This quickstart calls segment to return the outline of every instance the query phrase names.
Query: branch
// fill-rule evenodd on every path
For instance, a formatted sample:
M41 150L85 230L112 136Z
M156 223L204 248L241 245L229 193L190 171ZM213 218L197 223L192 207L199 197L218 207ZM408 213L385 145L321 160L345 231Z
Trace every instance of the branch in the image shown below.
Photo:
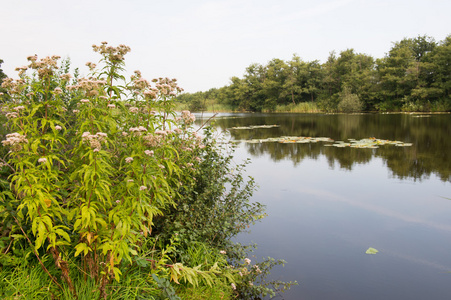
M14 173L15 171L15 169L3 159L1 157L0 160L4 165L9 167Z
M204 127L206 123L207 123L217 115L219 113L216 113L212 116L201 125L196 131L197 132Z

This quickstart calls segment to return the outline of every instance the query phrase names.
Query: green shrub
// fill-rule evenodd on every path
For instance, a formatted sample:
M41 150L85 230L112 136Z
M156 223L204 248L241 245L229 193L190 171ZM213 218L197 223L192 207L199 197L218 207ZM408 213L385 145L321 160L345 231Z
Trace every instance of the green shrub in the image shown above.
M6 78L1 86L8 92L2 96L2 118L6 118L0 156L0 221L3 229L0 233L0 243L2 272L9 263L18 271L23 264L39 265L46 277L47 294L64 299L83 298L90 293L106 299L134 299L138 292L148 293L150 299L177 298L169 282L199 286L229 285L237 281L238 271L231 265L244 257L244 248L232 244L229 239L263 216L263 207L258 203L248 203L255 188L254 180L243 177L244 164L233 166L231 153L225 152L209 128L203 138L192 127L195 117L188 110L176 115L174 100L180 90L175 79L159 78L148 82L136 70L129 81L121 74L125 67L124 57L131 49L126 46L110 47L103 41L100 46L92 46L101 56L100 67L88 62L91 74L85 78L69 74L69 61L58 64L59 56L41 58L30 56L28 66L19 68L19 79ZM0 275L4 278L23 276L6 272ZM21 296L24 291L12 291Z
M170 130L177 124L170 118L173 114L171 101L180 90L175 80L164 78L155 79L155 88L136 71L128 83L120 73L124 65L124 55L131 50L126 46L111 47L104 43L92 48L102 56L100 69L96 69L94 64L88 62L91 72L89 77L71 81L72 75L60 71L57 55L39 60L36 56L29 57L30 65L19 69L19 80L5 79L3 85L11 98L4 105L9 133L1 143L10 150L3 163L12 172L8 179L11 188L1 194L3 203L14 223L35 251L37 257L46 252L50 253L70 290L75 293L69 262L75 258L81 269L99 283L99 290L103 292L106 286L114 277L118 282L122 273L121 266L125 260L132 264L132 258L138 254L139 245L151 230L153 218L169 205L174 205L175 182L181 174L180 166L187 163L173 146L180 134L189 135L185 132L176 133ZM58 285L57 275L51 278Z
M340 96L340 100L338 104L338 111L348 113L353 112L357 112L361 111L363 107L363 103L359 99L358 95L351 93L350 89L345 87L343 92Z
M451 111L451 98L443 99L432 103L431 111L434 112L447 112Z

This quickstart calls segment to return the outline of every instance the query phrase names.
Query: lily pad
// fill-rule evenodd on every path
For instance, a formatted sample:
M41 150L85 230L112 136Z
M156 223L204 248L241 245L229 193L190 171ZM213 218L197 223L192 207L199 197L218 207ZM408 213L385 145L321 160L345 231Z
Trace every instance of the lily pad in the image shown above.
M366 250L366 252L364 253L369 254L375 254L379 252L377 249L370 247Z
M258 143L270 142L285 143L307 143L328 142L333 142L335 141L331 139L326 137L320 137L314 138L316 137L288 136L284 136L280 137L276 137L264 139L260 139L240 140L235 140L234 142Z
M377 139L373 137L369 138L367 138L359 140L351 139L350 138L348 143L341 141L337 141L333 144L331 146L337 147L366 148L374 149L378 148L383 145L394 145L400 147L405 147L412 146L412 143L406 143L399 141L393 141L389 140Z

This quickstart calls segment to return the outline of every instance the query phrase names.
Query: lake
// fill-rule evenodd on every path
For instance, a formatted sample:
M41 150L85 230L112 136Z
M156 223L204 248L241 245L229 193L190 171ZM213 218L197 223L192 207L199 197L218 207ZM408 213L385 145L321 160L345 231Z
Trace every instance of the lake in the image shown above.
M250 259L259 260L267 256L288 261L285 267L276 267L271 273L272 278L300 283L276 299L378 299L451 299L451 115L380 114L343 115L338 114L219 114L214 125L238 145L235 157L237 164L249 157L253 161L247 168L247 174L255 178L259 188L251 199L266 205L268 217L250 228L251 232L242 234L235 239L246 244L254 242L259 246ZM374 148L355 148L347 146L350 140L359 147L374 145L377 139L403 142L397 145L390 143ZM334 141L301 142L292 137L330 138ZM197 114L198 125L212 114ZM267 139L291 136L283 143ZM377 249L379 253L372 255L364 253L370 247Z

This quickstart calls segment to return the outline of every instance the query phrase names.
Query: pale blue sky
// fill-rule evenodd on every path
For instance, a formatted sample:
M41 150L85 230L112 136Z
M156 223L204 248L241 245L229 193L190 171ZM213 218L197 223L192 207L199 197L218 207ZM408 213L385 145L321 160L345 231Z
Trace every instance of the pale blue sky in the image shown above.
M339 52L348 48L379 58L384 56L395 42L407 37L429 35L440 41L451 33L451 0L437 0L422 1L414 0L322 0L318 1L292 0L167 0L163 1L141 0L16 0L3 2L0 6L0 58L5 61L2 68L9 77L16 77L15 67L25 65L27 56L36 54L40 57L54 54L72 58L73 66L81 67L82 73L87 73L85 62L97 62L99 57L91 49L91 45L107 40L111 45L126 44L133 49L127 56L127 69L131 72L139 68L147 79L163 76L178 79L181 86L189 93L228 85L232 76L242 76L246 67L253 63L265 64L273 58L289 60L295 52L305 61L319 60L324 63L331 51Z

